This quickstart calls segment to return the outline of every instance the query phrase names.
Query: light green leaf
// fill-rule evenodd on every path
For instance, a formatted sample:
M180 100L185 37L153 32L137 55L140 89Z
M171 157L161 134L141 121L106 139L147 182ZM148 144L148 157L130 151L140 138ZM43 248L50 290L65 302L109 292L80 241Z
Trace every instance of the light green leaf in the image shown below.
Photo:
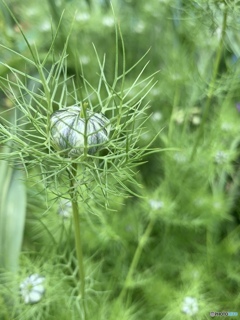
M1 161L0 164L0 269L5 269L6 271L17 272L19 255L20 254L22 243L24 229L26 206L26 197L24 179L24 172L18 168L11 166L5 161Z

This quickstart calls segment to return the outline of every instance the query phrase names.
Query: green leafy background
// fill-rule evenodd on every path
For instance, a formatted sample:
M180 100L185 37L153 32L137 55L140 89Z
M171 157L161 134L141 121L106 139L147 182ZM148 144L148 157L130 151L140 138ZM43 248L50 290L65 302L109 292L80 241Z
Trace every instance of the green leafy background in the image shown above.
M141 60L137 66L124 79L127 86L131 89L128 96L134 106L135 96L143 95L143 105L147 106L144 116L144 130L138 136L136 147L142 150L151 143L152 152L143 152L141 160L130 169L136 181L129 180L127 166L119 175L109 179L109 195L107 205L103 194L92 185L85 192L86 202L80 208L82 222L87 301L90 319L200 319L208 319L211 311L240 311L239 286L240 282L239 189L239 156L240 120L239 67L240 43L239 23L240 1L196 0L192 1L170 0L143 0L95 1L56 0L30 1L9 0L0 4L1 59L0 64L1 89L0 93L1 131L25 118L21 113L14 112L13 92L5 85L9 81L15 84L16 96L21 85L14 77L15 71L31 92L40 93L37 79L41 79L35 68L26 62L31 56L30 48L37 53L40 61L44 61L58 29L53 49L45 62L43 70L47 72L53 68L52 61L60 60L65 72L65 78L75 78L76 88L71 81L61 85L61 75L57 79L59 84L54 95L53 108L57 109L59 103L73 104L75 94L80 101L86 98L86 84L83 80L82 73L96 90L91 99L92 105L100 105L97 93L101 93L103 108L107 99L107 89L99 91L99 60L105 59L104 73L108 83L114 81L116 58L119 58L119 69L129 69ZM0 319L81 319L82 314L77 293L78 284L72 219L59 215L59 196L49 185L54 182L61 189L66 187L66 176L59 181L44 179L39 173L39 168L30 162L25 167L17 152L9 163L1 159L0 175ZM18 292L19 284L33 272L46 277L46 291L41 301L33 305L25 305ZM184 297L194 297L198 303L198 312L192 316L182 312ZM142 84L131 86L143 69L145 79L154 74L154 84L147 94ZM133 258L141 240L145 239L138 262L128 282L126 280ZM14 148L5 135L0 144L2 154L11 153ZM119 305L115 304L123 286L127 286L127 299ZM116 181L125 181L121 193L113 186ZM7 6L15 16L27 40L27 44ZM32 103L31 96L18 96L20 100ZM116 27L119 23L121 32L116 42ZM154 208L152 200L157 201L160 207ZM23 131L32 129L30 122ZM123 42L126 54L123 60ZM71 94L65 96L66 87ZM149 233L144 237L150 222ZM118 83L115 90L122 90ZM41 99L42 107L47 100ZM35 135L37 145L40 138Z

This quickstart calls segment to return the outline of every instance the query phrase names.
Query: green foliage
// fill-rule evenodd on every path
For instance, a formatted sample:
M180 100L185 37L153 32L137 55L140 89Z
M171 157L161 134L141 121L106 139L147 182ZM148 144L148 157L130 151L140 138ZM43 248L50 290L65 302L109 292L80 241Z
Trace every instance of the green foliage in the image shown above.
M208 319L211 311L237 311L240 302L238 292L240 282L239 261L240 238L239 233L240 214L239 207L239 102L239 57L240 53L238 20L240 9L238 1L219 1L207 0L186 1L176 0L126 1L69 1L65 0L36 2L12 0L0 4L1 59L0 68L0 161L0 319L112 319L116 320L153 319ZM54 111L74 104L79 105L87 103L92 112L103 112L111 124L111 135L103 150L94 155L82 154L77 160L63 157L61 152L53 150L50 132L50 116ZM25 304L19 290L20 285L31 273L46 277L44 294L36 304ZM197 312L183 311L186 298L197 302ZM81 235L76 236L76 224L81 226ZM83 260L78 257L82 245Z

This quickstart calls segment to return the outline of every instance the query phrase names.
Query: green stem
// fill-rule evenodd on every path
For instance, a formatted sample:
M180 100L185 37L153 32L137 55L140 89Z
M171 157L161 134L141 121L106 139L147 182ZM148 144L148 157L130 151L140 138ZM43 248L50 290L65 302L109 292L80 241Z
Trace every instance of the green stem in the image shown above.
M79 292L82 300L83 306L84 317L82 318L85 320L87 319L87 316L85 302L85 275L83 261L83 256L82 247L80 221L79 214L77 190L76 182L77 174L77 163L73 163L71 168L70 177L70 188L69 192L71 197L72 207L73 216L74 224L75 244L77 256L79 274L80 282L80 292Z
M212 252L213 254L212 250L213 246L212 231L210 227L207 227L206 232L206 252L208 268L211 268L212 264Z
M154 219L151 219L148 224L146 229L144 233L140 239L138 243L138 246L136 250L132 261L122 290L119 296L119 299L120 301L124 299L126 295L128 288L129 284L131 283L133 274L137 266L140 259L140 257L142 253L142 251L148 239L153 227L154 223Z
M168 134L168 138L169 142L171 142L173 129L174 123L174 115L175 113L180 100L180 90L179 86L176 86L175 91L174 97L172 110L169 123Z
M224 12L222 26L222 30L220 40L218 47L217 53L213 70L212 78L208 89L206 105L205 106L201 123L199 130L198 135L194 144L190 159L191 161L194 159L200 141L203 134L205 123L206 123L210 108L212 99L214 92L215 83L217 78L220 62L222 54L223 44L225 34L227 25L227 16L228 12L227 9L227 5L226 8Z

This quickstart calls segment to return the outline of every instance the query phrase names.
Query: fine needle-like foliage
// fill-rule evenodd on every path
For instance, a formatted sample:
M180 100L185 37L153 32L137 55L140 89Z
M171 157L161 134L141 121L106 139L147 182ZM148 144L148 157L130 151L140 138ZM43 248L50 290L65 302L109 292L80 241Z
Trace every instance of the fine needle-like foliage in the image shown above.
M139 196L139 192L133 190L132 185L136 190L135 172L134 168L143 161L143 157L153 152L151 148L152 140L142 148L137 144L144 131L144 124L147 120L147 114L148 104L145 98L154 85L153 74L144 78L143 75L148 63L141 68L134 81L127 86L125 82L129 77L132 71L139 67L145 59L145 54L141 59L128 69L126 67L124 42L117 21L115 30L116 39L114 76L109 80L105 73L107 56L100 57L94 45L93 47L98 65L96 76L97 81L92 84L85 73L82 64L79 68L81 72L79 81L80 87L73 76L68 76L68 53L70 32L67 36L61 54L55 54L55 44L62 21L60 20L49 49L45 56L41 57L36 46L30 44L15 16L9 11L21 33L29 51L28 57L1 44L2 50L8 50L22 60L25 65L25 69L30 70L33 75L4 63L1 64L9 70L7 77L1 77L1 87L6 96L10 99L13 107L1 113L1 126L0 135L1 143L10 148L1 150L1 161L7 162L9 167L17 168L23 174L21 180L25 178L32 187L40 188L39 193L52 198L46 202L46 213L61 199L67 199L71 203L73 214L73 230L75 238L76 259L74 263L79 272L74 274L76 290L79 286L79 293L74 293L79 301L79 318L87 319L92 318L89 303L91 296L87 294L85 264L82 248L85 244L82 238L80 212L83 216L92 212L92 208L97 206L103 210L111 209L109 202L113 196L124 196L125 192ZM87 152L89 140L85 138L90 132L84 131L84 152L80 153L74 157L64 155L63 150L55 150L50 121L54 111L68 110L70 104L78 105L83 111L87 108L94 114L103 113L109 120L108 127L109 137L101 151L95 154ZM94 121L86 118L88 113L79 113L79 116L87 122ZM12 114L16 114L16 122L11 121ZM25 301L31 301L31 293L29 293L30 298L25 298ZM9 227L6 233L13 234ZM12 255L11 250L4 255ZM66 130L71 130L70 126L66 126ZM0 213L4 218L4 211ZM22 239L17 239L19 244Z

